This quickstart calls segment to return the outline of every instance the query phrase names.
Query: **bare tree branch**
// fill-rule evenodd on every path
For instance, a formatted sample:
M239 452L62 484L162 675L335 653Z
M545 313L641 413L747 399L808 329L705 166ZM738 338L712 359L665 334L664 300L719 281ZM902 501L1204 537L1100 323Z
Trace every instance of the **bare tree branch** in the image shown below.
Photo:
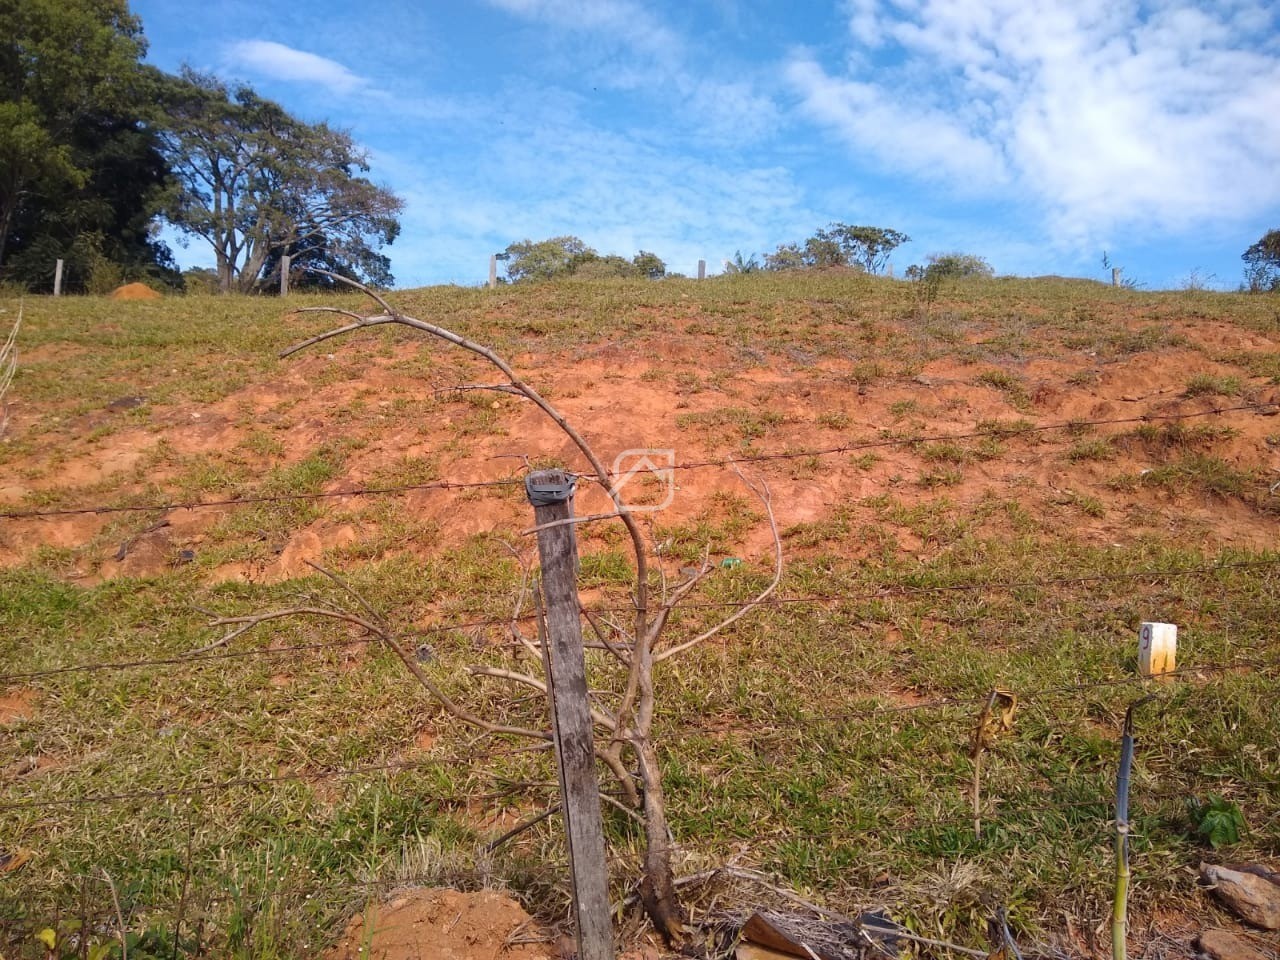
M413 656L385 626L380 617L375 622L342 610L319 607L294 607L238 617L225 617L215 620L212 625L224 625L237 624L242 625L212 646L191 652L194 655L224 644L263 623L278 619L295 618L301 616L318 616L358 625L391 648L415 678L446 711L457 718L490 734L512 735L550 741L551 733L526 728L493 723L473 713L453 700L424 671ZM318 567L316 568L354 594L353 590L333 574ZM368 604L360 597L361 604L369 609Z
M17 371L17 357L16 342L22 322L24 305L20 301L17 317L0 351L0 437L7 431L9 420L8 392Z
M740 619L770 596L776 589L780 582L784 566L782 544L775 515L772 507L771 496L767 483L762 479L757 486L746 479L739 470L739 475L747 485L761 500L766 510L773 539L775 558L774 572L771 581L755 598L739 607L734 612L710 629L687 641L662 651L654 656L654 662L659 663L705 641Z
M545 695L549 692L546 683L529 675L505 669L480 665L469 667L468 672L476 676L486 676L500 679L504 679L530 687ZM616 727L614 720L595 708L589 708L593 722L611 731Z
M315 268L308 269L361 291L377 302L385 310L385 315L369 318L364 325L393 322L417 329L482 357L504 374L512 386L534 403L565 433L589 463L596 478L608 493L630 535L636 562L635 594L636 622L635 637L645 637L648 617L648 565L644 538L638 525L603 463L585 439L552 404L533 388L522 380L508 363L491 349L437 325L398 313L386 300L366 285L337 274ZM349 326L314 337L281 353L282 358L310 345L357 329L362 325Z

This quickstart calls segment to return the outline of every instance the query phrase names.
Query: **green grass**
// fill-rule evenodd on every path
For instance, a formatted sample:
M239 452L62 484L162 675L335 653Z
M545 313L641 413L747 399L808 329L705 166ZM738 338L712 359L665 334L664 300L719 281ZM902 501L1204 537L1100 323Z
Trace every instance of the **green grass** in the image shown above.
M1204 373L1194 375L1188 380L1183 394L1188 397L1205 396L1226 396L1231 397L1238 396L1242 389L1242 384L1239 378L1234 376L1216 375Z
M1180 664L1204 669L1155 686L1161 700L1141 716L1135 781L1134 914L1203 909L1190 869L1203 857L1261 861L1280 855L1280 756L1275 718L1280 562L1183 577L1159 573L1212 564L1280 560L1276 552L1217 549L1148 532L1103 550L1074 532L1099 519L1112 529L1156 498L1203 496L1246 503L1274 525L1272 478L1234 464L1216 445L1233 436L1214 425L1145 425L1117 439L1033 433L1031 420L1010 416L978 423L994 440L918 443L902 465L894 448L842 459L863 492L823 490L783 532L789 563L780 596L827 599L763 607L658 672L658 733L673 832L687 873L736 857L841 910L880 901L918 932L981 946L991 903L1004 903L1023 938L1105 917L1111 882L1109 822L1120 718L1146 686L1134 682L1137 623L1170 619L1181 626ZM199 921L206 952L224 956L312 957L379 884L414 875L466 886L494 876L545 916L565 916L564 843L553 818L488 858L486 817L507 809L534 815L554 801L555 771L547 756L476 738L424 698L397 660L350 628L311 620L276 620L230 645L256 655L191 664L183 655L218 638L207 619L286 605L349 601L318 576L274 584L209 581L220 562L266 560L278 542L317 520L357 527L361 539L325 557L423 653L424 668L466 707L511 723L542 725L542 701L464 671L469 663L525 670L506 628L523 572L501 540L523 545L517 530L443 541L439 523L384 497L238 507L205 532L197 561L144 578L85 582L85 550L47 545L0 573L0 662L8 675L91 662L176 659L179 663L13 679L5 692L31 695L33 713L0 736L0 804L34 804L0 811L0 850L30 849L33 860L0 881L0 954L43 957L30 932L91 915L95 937L115 930L104 870L118 887L131 930L172 933L185 888L187 936ZM673 369L669 382L703 402L725 390L722 408L683 416L680 427L718 443L757 441L801 423L841 433L867 421L852 391L964 351L975 381L1000 391L1016 409L1030 404L1024 379L996 366L1012 352L1088 363L1178 345L1187 296L1137 293L1075 281L990 281L940 290L923 325L910 287L875 278L759 276L703 282L567 284L524 289L405 291L398 303L515 354L556 350L573 359L614 343L660 344L678 315L729 357L725 370ZM55 477L82 442L173 421L303 367L273 353L325 326L322 317L283 315L276 301L199 298L109 306L97 299L28 300L28 353L13 390L32 426L0 449L3 469L53 450L40 469ZM351 398L299 448L296 396L228 411L247 425L238 447L184 455L162 438L123 483L35 492L32 504L326 490L390 432L439 415L455 417L462 446L501 428L490 396L363 395L352 385L373 357L404 376L448 383L480 380L464 362L389 331L366 331L305 369ZM759 502L724 492L678 523L657 514L648 532L679 565L743 556L744 564L719 568L669 626L671 638L693 636L768 580L747 547L764 522ZM1119 450L1151 465L1116 481L1134 497L1081 488L1038 512L1039 484L985 486L972 502L955 502L995 460L1095 460ZM737 376L762 360L785 368L820 361L850 398L850 413L812 412L800 419L732 397ZM979 700L997 684L1022 695L1016 722L984 761L984 828L975 838L967 805L968 743ZM628 616L628 543L614 524L581 530L582 581L594 604ZM1239 804L1249 828L1238 843L1214 853L1197 837L1184 800L1214 794ZM392 448L370 483L420 483L449 475L449 450L416 455ZM1222 294L1193 300L1221 320L1275 337L1278 323L1264 299ZM628 893L641 841L629 819L606 814L617 898ZM936 398L898 400L901 438L941 432L923 420L965 417ZM60 801L268 778L276 782L80 805ZM603 703L621 692L600 651L588 651L592 686ZM137 533L153 518L125 516L101 527L99 547ZM829 462L800 460L775 468L817 486ZM149 406L97 423L111 399L145 393ZM522 492L452 495L461 509ZM1260 663L1227 672L1209 668L1238 657ZM330 772L411 763L337 778ZM32 755L46 766L16 774ZM1265 358L1245 371L1270 376Z

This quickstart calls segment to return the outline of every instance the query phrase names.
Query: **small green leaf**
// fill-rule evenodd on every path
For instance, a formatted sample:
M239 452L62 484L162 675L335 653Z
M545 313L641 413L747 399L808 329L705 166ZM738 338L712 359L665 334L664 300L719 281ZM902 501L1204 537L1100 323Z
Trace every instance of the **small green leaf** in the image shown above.
M1206 802L1193 806L1192 816L1197 828L1197 833L1201 836L1214 848L1239 842L1241 835L1247 829L1241 810L1237 804L1218 795L1210 795Z

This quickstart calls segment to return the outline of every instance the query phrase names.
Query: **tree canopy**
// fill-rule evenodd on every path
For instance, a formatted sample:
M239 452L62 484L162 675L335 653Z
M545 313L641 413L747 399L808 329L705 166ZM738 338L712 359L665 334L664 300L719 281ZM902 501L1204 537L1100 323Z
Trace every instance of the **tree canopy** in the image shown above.
M911 239L905 234L893 229L868 226L852 226L841 223L834 223L818 230L802 244L788 243L780 245L774 253L765 255L765 269L780 270L831 267L856 267L873 274L881 273L893 250Z
M565 235L538 241L524 240L512 243L505 249L507 278L513 282L527 282L562 278L570 276L587 279L602 279L612 277L641 277L655 280L666 275L666 265L655 253L641 250L630 261L616 254L602 255L575 236Z
M951 253L929 255L927 266L913 265L907 268L905 275L906 279L933 281L946 279L987 278L994 276L994 270L984 257L955 252Z
M1271 291L1280 291L1280 229L1271 229L1261 239L1249 247L1242 256L1245 263L1245 287L1252 292Z
M382 286L392 283L388 259L378 251L397 237L402 203L395 195L360 175L369 171L366 153L343 131L298 120L245 85L231 87L215 77L187 69L169 85L165 102L169 120L162 134L165 154L179 184L164 212L167 219L180 230L207 241L213 249L220 290L247 292L273 271L282 256Z
M146 47L140 23L122 0L0 0L0 157L0 276L37 289L51 287L55 259L67 261L66 286L75 290L117 281L125 274L178 282L168 249L156 240L151 227L169 176L156 132L155 92L161 74L140 64Z

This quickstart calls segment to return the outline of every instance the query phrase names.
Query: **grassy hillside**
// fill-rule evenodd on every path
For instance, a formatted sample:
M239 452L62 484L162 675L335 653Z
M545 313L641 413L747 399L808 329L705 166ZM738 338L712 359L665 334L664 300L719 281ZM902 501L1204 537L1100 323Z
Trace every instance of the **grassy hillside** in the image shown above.
M1004 903L1020 936L1088 951L1110 909L1110 798L1124 707L1151 688L1160 698L1141 713L1134 791L1134 939L1184 933L1213 912L1190 871L1202 858L1280 857L1280 739L1276 717L1280 592L1280 307L1275 298L1203 293L1150 294L1061 279L991 281L936 288L836 273L653 283L571 283L525 289L408 291L393 298L402 310L494 345L572 418L606 458L633 447L673 448L679 465L674 503L645 522L667 576L706 554L723 566L673 623L672 636L689 636L768 580L771 542L762 509L725 461L771 486L787 565L776 601L660 670L660 721L669 804L684 873L736 858L841 909L882 902L919 932L981 946L984 918ZM30 930L87 916L99 940L111 931L113 885L135 930L182 931L239 956L307 956L383 885L408 877L509 884L546 917L565 911L563 844L554 818L488 855L482 845L555 801L548 758L461 727L426 700L396 659L357 632L315 621L278 621L191 658L222 636L209 619L302 602L347 602L307 561L338 571L418 647L423 664L461 703L499 719L541 726L544 706L464 667L519 663L505 625L520 588L530 511L518 485L439 487L518 478L527 460L582 467L553 429L513 396L456 388L500 379L464 354L397 329L366 330L281 360L278 351L326 328L332 318L295 311L322 303L363 310L360 300L191 298L122 303L90 298L27 300L9 430L0 457L0 851L31 858L0 876L4 955L40 954ZM629 569L621 529L597 523L581 528L583 603L596 611L626 610ZM969 811L970 739L981 705L995 685L1019 694L1017 718L984 759L982 835ZM1134 683L1137 624L1146 619L1180 624L1179 675L1159 684ZM1189 807L1215 796L1238 805L1248 826L1238 842L1214 851L1196 833ZM614 810L607 825L620 898L635 879L635 824ZM579 512L600 508L599 491L585 490ZM247 497L260 503L164 508Z

